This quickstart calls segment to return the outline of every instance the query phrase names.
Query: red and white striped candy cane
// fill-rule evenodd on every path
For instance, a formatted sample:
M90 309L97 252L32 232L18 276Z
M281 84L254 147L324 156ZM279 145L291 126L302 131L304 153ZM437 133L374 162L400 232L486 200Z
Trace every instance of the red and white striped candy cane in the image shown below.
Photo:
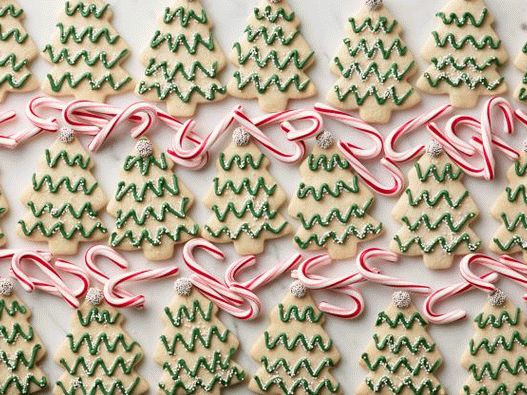
M427 320L432 323L441 325L450 323L464 319L467 315L466 311L460 309L445 313L438 313L434 310L437 304L455 296L461 295L477 287L468 282L464 281L434 291L428 296L424 303L424 314ZM496 282L499 278L498 273L492 272L480 276L481 279L491 283Z
M259 128L279 124L281 129L286 134L288 141L300 141L317 135L321 130L323 123L322 117L317 112L300 108L299 110L290 110L271 114L267 114L253 119L254 125ZM309 126L304 129L298 129L293 126L292 123L297 121L305 121L309 122Z
M39 254L32 251L19 251L12 256L11 269L12 274L19 282L24 289L28 292L32 292L37 289L62 297L71 307L78 308L80 304L75 291L71 289L67 286L58 272L46 259ZM32 263L47 277L45 281L40 280L26 273L22 264L25 260Z
M97 262L98 258L105 258L120 269L125 270L128 268L128 261L120 254L108 246L100 245L96 245L89 248L86 252L84 257L85 263L88 273L94 277L100 284L105 285L111 277L108 275L98 267ZM114 294L121 298L133 298L137 296L116 286L113 290Z
M354 289L353 285L365 281L357 272L343 277L333 278L323 276L312 272L319 268L327 265L332 262L331 258L327 254L323 254L303 260L298 269L292 272L292 277L295 278L307 288L313 290L325 290L345 295L350 298L353 304L351 308L345 308L326 301L322 301L317 304L320 310L330 315L344 319L353 319L361 315L364 309L364 301L362 295L358 290Z
M414 159L422 154L427 146L423 144L417 146L401 152L396 150L397 142L406 135L422 127L451 113L455 109L450 105L446 105L409 120L391 132L385 140L384 149L386 157L397 163L403 163Z
M195 249L203 250L213 257L217 260L224 260L225 256L215 245L204 239L193 239L186 243L183 249L183 258L186 265L192 272L190 279L194 286L205 296L215 303L218 307L237 318L245 320L251 319L257 316L261 309L261 303L259 299L252 291L237 283L230 287L223 281L218 279L195 260L194 253Z
M377 248L368 248L361 252L357 258L357 267L360 274L370 282L373 282L379 284L420 294L428 294L432 291L429 286L397 278L382 274L377 268L372 268L369 264L371 260L380 260L384 262L397 262L399 259L399 255L393 252Z
M515 110L514 114L517 120L518 120L525 126L527 126L527 115L522 109L518 109L516 110Z
M518 151L513 148L497 136L498 133L494 124L493 117L495 110L499 110L503 118L503 134L514 134L514 114L509 102L503 98L499 97L492 97L487 102L482 112L481 120L465 115L455 116L450 119L446 126L445 132L447 136L458 149L466 155L471 156L477 153L483 158L484 168L483 177L491 181L495 176L495 160L493 151L495 147L506 154L511 160L516 160L519 156ZM467 127L477 135L471 137L470 142L466 142L457 136L459 127Z
M0 135L0 147L5 148L12 149L16 147L18 143L17 143L16 139L13 135L1 134ZM4 124L9 122L16 118L16 113L13 111L8 111L1 114L0 115L0 124Z
M140 308L144 307L145 299L144 295L138 295L130 297L122 297L116 295L120 287L126 283L131 282L149 281L168 278L177 275L180 270L176 267L168 267L170 268L152 269L144 269L118 275L112 277L105 282L103 291L106 302L112 306L118 308L131 308L133 307Z
M280 262L272 268L257 275L251 279L244 282L239 281L236 277L244 270L255 265L256 261L256 257L252 255L239 259L229 266L225 274L225 282L230 289L234 284L238 284L251 291L255 291L260 288L272 282L285 273L289 272L298 266L302 259L302 254L296 253L284 261Z
M490 281L483 279L472 271L471 267L475 265L483 266L499 274L504 277L509 278L523 287L527 289L527 277L505 264L489 256L482 254L471 254L464 257L463 258L460 263L460 268L461 274L465 280L474 286L482 290L490 293L496 291L496 287ZM527 294L523 298L527 300Z

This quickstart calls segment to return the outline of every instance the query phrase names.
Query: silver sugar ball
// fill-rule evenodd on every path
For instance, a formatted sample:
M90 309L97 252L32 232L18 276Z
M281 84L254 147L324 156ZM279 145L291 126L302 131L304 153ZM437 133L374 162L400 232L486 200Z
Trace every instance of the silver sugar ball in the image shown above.
M244 128L243 127L239 127L234 130L232 135L232 139L236 146L243 147L241 146L246 146L249 144L250 140L250 133Z
M90 288L87 293L85 299L91 304L95 306L96 306L100 305L103 301L104 299L104 295L102 290L97 288Z
M145 138L141 138L136 144L135 148L138 154L141 158L145 158L153 154L153 147L151 141Z
M58 133L58 139L62 142L67 144L73 142L74 138L74 133L73 129L65 127L61 127Z
M174 289L177 295L184 296L188 296L191 294L193 285L191 281L187 278L180 278L175 281L174 285Z
M412 301L410 293L405 291L395 291L392 296L392 300L395 306L400 309L405 309L411 306Z
M297 280L292 283L290 287L290 291L295 297L299 298L303 298L306 294L307 291L305 286L302 282Z
M332 133L328 131L322 131L321 133L317 135L316 139L318 146L322 149L326 150L330 148L334 145L335 141L335 139Z
M497 289L489 295L489 302L492 306L496 307L500 307L504 305L507 299L507 297L504 292L499 289Z
M436 140L432 140L427 144L426 148L426 152L429 156L434 157L438 157L443 151L443 147Z
M14 281L10 278L0 278L0 295L3 296L8 296L12 295L14 288Z
M373 11L374 10L376 10L382 7L383 5L383 0L366 0L365 3L368 8Z

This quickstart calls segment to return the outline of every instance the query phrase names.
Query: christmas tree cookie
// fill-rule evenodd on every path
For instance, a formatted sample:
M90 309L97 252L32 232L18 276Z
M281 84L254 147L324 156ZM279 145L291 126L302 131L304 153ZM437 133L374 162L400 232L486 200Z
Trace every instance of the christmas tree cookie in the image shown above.
M413 55L401 38L402 29L398 23L383 4L382 0L368 0L356 16L349 18L349 23L347 27L347 35L331 65L331 71L340 78L328 93L328 102L337 107L347 110L359 110L361 118L367 122L384 123L389 122L392 111L404 110L412 107L419 103L420 97L408 80L416 73L416 65Z
M48 384L47 378L41 370L39 366L46 352L41 340L38 336L29 322L32 313L13 293L14 284L11 279L0 278L0 394L30 394L38 392L46 388Z
M202 236L209 241L223 243L233 243L238 255L258 254L263 252L265 240L282 237L291 232L291 227L278 210L287 201L287 196L268 172L269 161L251 140L250 134L244 128L237 128L233 133L233 141L220 155L217 167L219 175L213 179L213 184L204 201L205 205L212 210L213 214L202 231Z
M351 167L336 146L333 135L325 130L317 138L317 143L312 152L300 166L302 181L295 196L289 206L289 215L297 218L302 223L294 238L295 243L300 249L311 250L327 249L330 256L334 259L344 259L356 255L358 242L370 240L378 236L382 230L382 225L367 214L374 202L374 196L358 179L351 171Z
M7 213L8 209L8 204L6 199L1 189L0 192L0 217L4 216ZM6 243L6 236L0 228L0 247L5 245Z
M340 361L340 354L323 328L324 320L324 314L318 310L314 301L302 283L295 281L291 287L291 291L285 298L270 314L270 325L252 348L251 357L261 365L249 384L249 389L260 394L341 394L341 388L339 384L329 371Z
M175 244L183 243L198 233L198 227L188 214L193 202L193 198L190 192L172 171L173 163L169 161L164 153L158 151L147 138L143 138L138 141L134 150L126 159L123 168L120 181L115 195L108 205L107 209L110 214L116 218L115 228L110 235L110 245L115 248L131 251L141 249L147 259L156 261L170 259L173 255Z
M414 306L408 293L399 291L394 294L392 304L384 311L379 314L376 323L376 331L364 354L362 354L360 363L369 373L365 380L358 388L357 395L363 395L375 393L407 394L422 395L445 395L445 390L436 377L436 373L442 363L442 357L437 348L436 344L427 332L427 323Z
M58 350L55 356L56 363L64 370L63 374L57 382L53 391L54 395L76 394L130 394L139 395L147 392L149 387L147 382L136 372L138 365L143 358L143 352L139 344L130 337L124 330L122 326L124 318L118 311L106 304L101 290L91 288L86 295L86 299L76 312L72 322L71 332L67 335L67 339Z
M37 56L39 52L37 47L23 27L24 11L14 0L0 0L0 98L0 102L4 100L8 92L26 92L38 88L38 82L30 70L29 65Z
M462 366L469 371L469 376L463 387L462 394L498 394L509 395L527 393L527 365L525 349L527 345L527 330L526 323L527 319L520 309L512 304L501 291L497 290L489 297L488 302L481 313L474 320L475 333L468 346L462 358Z
M299 28L300 23L296 15L285 0L262 0L261 4L255 8L244 31L245 35L233 45L230 60L238 68L227 87L228 93L232 96L243 99L257 99L262 110L269 112L276 112L286 110L289 99L304 99L316 95L316 89L311 79L307 76L306 71L314 62L314 53L301 34Z
M491 213L494 218L501 222L501 225L494 236L490 244L491 251L501 254L510 254L519 252L523 252L524 259L527 259L527 192L526 187L527 179L526 175L527 169L527 154L522 152L520 158L508 171L507 176L509 184L503 193L501 193L491 209Z
M423 260L426 266L432 269L445 269L451 267L455 255L463 255L476 251L480 246L481 242L470 227L470 223L474 221L479 213L477 206L462 183L462 170L450 160L437 142L432 141L427 148L427 153L416 162L408 177L408 187L400 198L393 210L393 216L404 225L391 242L390 247L395 252L410 256L416 256L423 255Z
M160 25L150 42L150 47L143 53L142 60L146 67L143 78L137 85L137 92L150 100L166 102L168 111L171 115L179 117L188 117L193 115L198 104L221 100L225 97L226 89L219 80L219 74L226 64L225 56L222 51L211 30L212 26L210 19L199 0L175 0L172 7L166 8Z
M233 358L239 346L238 340L224 325L217 317L218 309L213 303L204 297L192 287L192 283L187 279L178 279L175 284L176 295L170 305L165 308L163 318L165 325L155 356L156 362L163 367L163 375L159 384L159 394L202 394L206 393L219 394L224 390L245 380L245 371L235 362Z
M499 67L508 60L508 55L501 41L492 27L494 19L483 0L450 0L441 12L436 13L439 25L423 49L422 55L431 64L417 83L418 88L429 94L449 94L452 106L463 108L470 108L476 106L480 96L485 95L491 96L503 94L507 89L504 79L499 72Z
M120 94L133 89L132 79L121 65L129 54L129 47L111 25L112 12L108 4L101 0L73 0L64 2L64 11L61 15L57 24L58 33L50 44L46 45L44 52L46 59L51 63L52 67L42 87L45 93L56 96L73 96L77 99L104 102L107 96Z
M45 152L45 158L40 163L32 178L32 185L23 195L21 201L29 210L24 219L19 221L18 233L21 237L40 242L47 242L51 253L55 255L74 255L78 251L79 243L102 240L107 238L107 230L98 217L98 212L106 206L106 198L91 172L93 164L89 155L69 129L64 129L60 131L58 140Z
M527 42L523 47L521 52L516 59L515 62L516 67L523 73L523 77L521 85L517 89L515 93L515 98L521 102L527 102Z

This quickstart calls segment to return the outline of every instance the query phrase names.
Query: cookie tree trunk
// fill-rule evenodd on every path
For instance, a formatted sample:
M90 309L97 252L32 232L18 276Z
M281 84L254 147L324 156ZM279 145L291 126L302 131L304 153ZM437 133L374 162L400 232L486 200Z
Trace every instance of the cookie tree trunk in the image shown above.
M143 53L142 62L146 66L143 78L137 86L137 92L150 100L166 102L168 111L173 116L182 117L193 116L198 104L221 100L225 97L226 89L218 79L220 71L225 67L226 59L211 31L212 27L209 16L198 0L175 0L172 7L166 7L159 29L155 33L150 42L150 47Z
M163 319L165 326L155 356L155 361L164 369L159 385L159 392L163 394L172 394L180 392L186 394L203 394L207 393L220 394L224 389L227 394L229 388L245 380L245 372L234 360L234 355L238 349L239 343L236 337L217 317L218 309L213 303L194 290L189 280L185 279L180 279L175 282L176 295L170 305L164 309Z
M340 354L323 328L324 316L317 308L314 301L300 283L296 282L291 286L291 291L279 305L270 312L270 325L251 350L251 357L261 365L249 383L249 389L259 394L291 394L295 393L316 394L337 394L341 393L340 385L329 371L340 361Z
M1 30L0 39L0 102L4 100L7 92L26 92L38 88L38 82L30 70L28 65L38 56L39 50L24 28L22 23L25 16L24 11L15 0L0 0L0 26Z
M328 132L324 132L319 137L319 143L312 152L300 166L302 181L289 206L289 213L291 217L296 217L301 224L294 238L295 243L299 248L307 250L315 250L326 249L333 259L344 259L356 255L357 245L361 242L376 238L382 230L382 225L367 214L374 202L374 196L358 179L352 172L351 167L334 143L331 136L329 143L320 137L330 136Z
M336 83L328 94L328 102L333 105L346 110L359 110L361 118L368 122L385 123L390 120L392 111L404 110L415 106L420 100L420 96L408 80L416 73L416 65L413 55L401 38L402 28L382 3L373 1L363 6L357 15L349 19L347 27L347 34L336 56L331 63L331 71L339 77Z
M134 89L130 75L120 66L129 55L129 47L111 25L112 13L110 6L101 0L73 0L65 2L65 7L57 24L58 33L50 44L46 45L44 52L46 59L53 65L42 88L47 94L57 96L73 96L77 99L81 99L104 102L107 96L119 94Z
M462 359L462 366L469 371L469 376L462 390L462 394L516 394L527 393L527 365L525 349L527 345L527 337L526 318L520 309L507 300L500 290L489 297L489 301L484 308L482 313L475 318L474 323L475 332Z
M470 223L474 221L478 215L479 211L469 193L465 188L461 180L463 174L461 169L450 161L448 157L435 143L428 147L428 153L422 156L410 172L408 178L408 186L393 209L393 216L403 225L392 241L390 247L393 251L410 256L423 256L423 260L426 266L433 269L445 269L451 267L455 255L463 255L476 251L480 246L481 242L470 227Z
M314 53L299 31L299 21L296 15L285 0L262 0L261 4L255 8L244 31L245 35L240 40L234 44L230 57L231 62L238 68L227 87L228 93L232 96L244 99L257 99L262 110L269 112L275 112L285 110L290 99L303 99L316 95L316 89L310 78L306 74L306 70L314 63Z
M115 393L130 394L142 394L148 392L148 384L136 371L138 365L143 358L143 352L139 344L128 335L122 327L124 318L119 312L102 301L101 294L97 292L98 296L92 299L95 292L91 289L85 300L76 312L72 322L71 332L67 335L67 339L58 350L55 356L55 361L65 371L57 382L53 392L58 395L78 393L94 394L98 393L105 394Z
M506 92L507 88L503 78L499 72L499 67L509 59L505 49L492 26L494 19L483 0L452 0L436 15L439 25L423 49L422 54L431 64L417 83L418 87L425 92L431 94L448 94L453 105L460 108L473 108L477 103L480 95L499 95Z
M377 393L414 394L426 394L445 395L445 390L435 375L442 363L442 358L437 348L436 344L427 332L427 323L420 314L412 303L409 295L405 292L396 292L394 296L394 302L384 311L379 314L376 323L375 333L360 361L361 366L370 372L357 391L358 395Z
M110 236L110 246L128 251L141 249L147 259L156 261L170 259L173 255L175 245L186 241L198 233L198 227L188 214L193 202L193 196L173 171L173 163L167 159L165 154L159 151L146 139L141 139L132 153L126 158L115 195L108 205L107 209L110 214L116 218L115 227Z
M98 212L106 206L106 198L91 172L93 165L91 158L77 139L69 136L65 139L58 139L50 148L45 150L45 158L40 163L32 178L32 185L23 195L21 200L29 211L23 220L19 221L19 227L18 232L20 236L34 241L47 242L51 252L56 255L75 255L81 242L97 241L107 238L107 230L98 217Z

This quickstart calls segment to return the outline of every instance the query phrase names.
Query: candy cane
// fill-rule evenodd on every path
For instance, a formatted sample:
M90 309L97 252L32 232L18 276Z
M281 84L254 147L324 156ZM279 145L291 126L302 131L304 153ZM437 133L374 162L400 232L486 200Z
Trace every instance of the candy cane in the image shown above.
M289 272L298 266L302 259L302 255L298 253L294 253L291 257L268 270L257 275L253 278L247 281L243 282L237 280L236 277L244 270L255 265L257 257L253 256L244 257L236 261L229 266L225 274L225 282L230 289L235 284L241 285L243 288L254 291L272 282L285 273Z
M217 260L224 260L225 256L215 245L204 239L193 239L186 243L183 249L183 258L186 265L192 272L190 279L195 287L204 295L213 301L220 308L237 318L245 320L251 319L257 316L261 308L261 304L257 296L241 284L235 283L230 287L224 282L216 278L194 259L194 250L197 249L203 250Z
M348 319L353 319L361 315L364 309L364 301L360 292L353 288L353 285L364 281L363 277L356 273L344 277L334 278L330 278L315 274L310 272L316 269L332 262L331 258L327 254L323 254L307 259L301 263L298 269L293 271L291 275L299 281L304 287L315 290L327 290L345 295L350 298L353 303L352 308L344 308L325 301L318 302L318 308L322 311L328 314L339 318Z
M13 136L9 135L0 134L0 147L11 149L16 147L17 143L16 139ZM13 111L9 111L2 113L0 116L0 124L8 123L9 122L16 118L16 113Z
M527 126L527 115L523 110L519 109L517 109L514 113L515 116L517 120L518 120L525 126Z
M22 251L14 254L12 259L11 270L13 275L27 292L32 292L38 288L44 291L55 295L58 294L73 308L78 308L79 302L75 293L64 282L59 274L47 260L37 253L30 251ZM22 264L24 260L34 263L36 267L42 271L49 280L51 283L43 282L27 274L24 270Z
M317 112L309 110L289 110L287 111L264 115L253 119L254 125L259 128L279 124L281 129L286 135L289 141L295 141L304 140L310 137L315 136L319 133L322 128L323 122L322 117ZM297 129L290 123L297 121L306 121L311 124L305 129Z
M115 295L119 292L120 286L128 282L142 282L140 281L163 279L177 275L180 270L176 267L169 267L171 268L153 269L145 269L119 275L110 278L104 285L104 296L107 303L116 308L129 308L133 307L142 308L144 305L145 299L144 295L138 295L130 297L120 297Z
M399 257L396 253L378 248L368 248L360 253L357 259L357 267L360 274L369 281L379 284L399 289L404 289L408 291L423 294L429 294L432 289L428 286L400 279L388 276L383 274L377 269L369 266L369 262L374 259L377 260L381 260L384 262L398 262Z
M418 146L399 153L395 148L399 140L406 135L430 123L451 113L455 109L450 105L445 105L410 120L405 123L391 132L386 139L384 147L386 157L397 163L407 162L421 155L424 151L426 147L425 145L418 145Z
M435 313L435 305L445 300L465 293L475 288L471 283L465 281L442 288L435 291L428 296L424 303L424 314L428 321L437 324L448 324L465 318L467 314L466 311L458 309L447 313ZM483 274L480 278L489 282L495 282L499 279L499 275L494 272Z
M95 245L88 249L85 254L85 265L88 271L97 281L103 285L109 281L110 277L100 269L97 266L96 262L99 257L105 258L120 269L124 270L128 268L128 262L124 257L108 246L100 245ZM132 294L129 292L118 287L113 289L114 294L121 298L133 298L137 295Z
M471 266L476 265L480 265L500 274L500 275L510 279L519 284L523 287L527 289L527 277L526 277L520 273L501 262L493 258L483 254L471 254L466 256L461 260L460 265L461 274L465 280L474 286L487 292L492 292L496 291L496 288L490 281L483 279L472 272ZM527 300L527 294L523 298Z

